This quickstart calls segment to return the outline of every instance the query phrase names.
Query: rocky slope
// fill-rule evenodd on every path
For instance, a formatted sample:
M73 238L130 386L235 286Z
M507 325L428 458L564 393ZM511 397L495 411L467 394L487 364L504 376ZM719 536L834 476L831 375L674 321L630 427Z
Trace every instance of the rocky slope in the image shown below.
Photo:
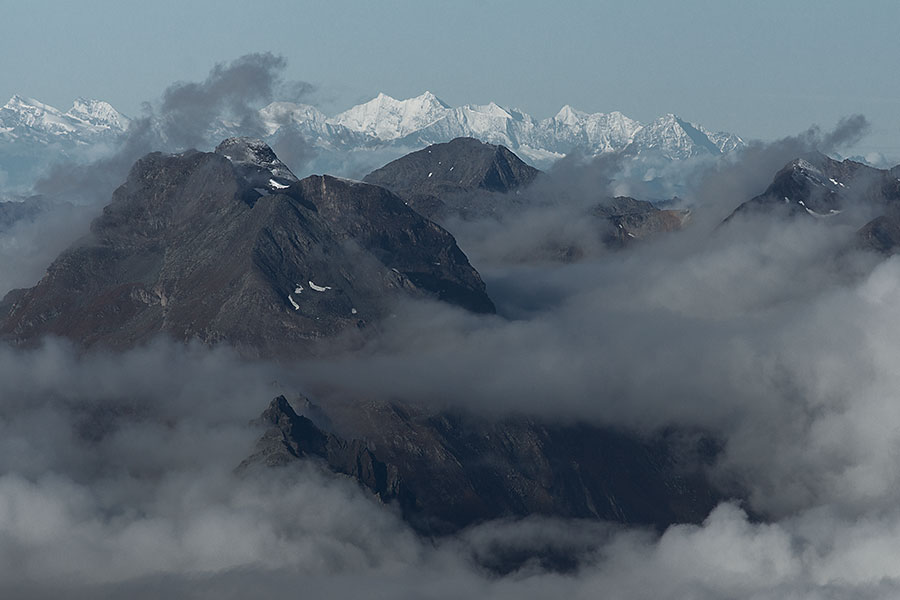
M655 235L679 230L687 224L691 214L689 210L673 209L660 209L649 202L627 197L616 197L601 202L594 207L591 214L606 225L603 231L603 240L607 247L620 248Z
M271 402L258 423L267 427L254 454L241 467L245 469L254 465L283 466L297 460L317 460L334 472L352 477L384 501L398 503L405 518L421 533L445 534L488 519L537 515L598 519L660 527L677 522L697 522L703 518L719 499L702 472L703 464L713 458L715 450L707 439L664 433L648 439L610 429L584 425L554 425L523 418L492 420L463 413L438 412L401 404L363 403L328 406L328 419L307 401L305 408L319 417L299 416L283 396Z
M404 198L415 210L432 219L439 221L451 215L469 217L489 212L492 203L500 200L500 195L526 188L541 172L526 164L506 147L483 143L473 138L458 138L446 143L435 144L391 162L367 175L363 181L387 188Z
M71 338L87 346L129 347L163 333L179 340L198 339L206 343L228 343L252 355L301 355L317 353L319 339L349 338L351 344L365 336L367 328L389 314L397 297L438 298L481 313L494 311L483 283L449 233L408 208L403 201L383 188L322 175L298 180L263 142L230 138L213 153L192 152L176 155L151 154L140 160L91 228L92 236L59 256L35 288L11 292L4 301L0 334L19 343L33 343L46 333Z
M554 176L542 173L526 164L507 148L484 143L472 138L459 138L447 143L432 145L394 161L366 176L363 180L383 186L397 193L415 210L452 229L456 224L452 218L470 220L488 217L502 219L551 202L577 204L584 199L569 197L566 182L554 182ZM687 210L661 210L649 202L623 197L599 199L583 216L595 221L599 236L606 247L619 248L654 235L680 229L691 216ZM580 256L582 249L567 247L559 255L564 259ZM540 178L541 189L529 187Z
M789 217L815 219L823 222L849 224L859 228L857 238L860 247L893 254L900 245L900 167L889 170L877 169L851 160L837 161L817 152L793 160L780 170L763 193L741 204L725 221L729 221L741 215L764 214L777 214Z

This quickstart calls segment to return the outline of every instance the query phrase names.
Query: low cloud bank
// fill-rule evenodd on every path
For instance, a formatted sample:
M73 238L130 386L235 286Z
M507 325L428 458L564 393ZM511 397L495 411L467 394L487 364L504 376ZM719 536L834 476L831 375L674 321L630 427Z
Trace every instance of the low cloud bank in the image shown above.
M64 344L53 342L30 352L3 351L0 390L0 591L9 597L181 597L232 598L297 592L334 597L459 597L460 593L485 598L607 597L616 598L892 598L900 591L900 571L894 558L900 550L900 509L887 501L875 510L859 497L848 503L822 489L816 501L773 522L755 523L737 503L723 503L700 525L674 525L661 535L602 523L539 518L485 523L452 537L430 540L418 537L402 522L395 507L382 505L350 480L325 473L313 462L280 469L235 472L234 466L249 453L259 432L247 423L261 407L253 398L282 391L271 365L247 364L229 353L160 343L116 357L101 354L77 355ZM493 569L516 557L532 557L501 577ZM569 562L544 561L562 555Z
M281 365L244 361L229 351L159 343L120 354L83 353L52 339L37 350L0 349L0 589L9 597L240 597L303 592L329 596L529 598L533 597L690 598L892 598L900 594L900 509L897 501L900 406L900 258L884 259L849 251L858 222L791 222L757 215L718 226L739 203L763 191L775 171L800 153L846 143L865 130L865 120L854 116L829 133L814 130L770 145L751 144L740 160L699 171L689 199L695 217L688 228L613 253L604 249L583 210L609 193L616 162L559 165L555 181L533 189L535 204L497 219L460 225L459 237L500 308L500 316L475 316L435 303L413 303L383 325L383 336L361 352L330 361ZM351 481L322 472L315 464L240 474L234 468L252 452L259 431L248 425L275 395L302 392L326 407L336 396L429 403L495 415L521 413L562 421L584 420L642 432L673 426L701 427L724 443L713 473L724 485L737 482L748 494L746 501L721 504L701 526L675 525L661 535L603 524L542 519L487 523L446 539L428 540L414 536L393 507L381 505ZM161 104L183 145L216 115L255 118L243 109L274 90L283 61L270 55L255 55L215 69L205 82L172 86ZM41 243L58 228L75 233L87 225L47 221L1 234L2 290L29 283L55 248ZM48 196L69 186L76 197L106 200L153 132L149 121L126 153L79 176L59 170L45 181ZM572 242L587 248L578 263L552 262L545 249ZM492 571L517 556L534 557L502 577ZM258 98L242 92L248 81L257 84Z

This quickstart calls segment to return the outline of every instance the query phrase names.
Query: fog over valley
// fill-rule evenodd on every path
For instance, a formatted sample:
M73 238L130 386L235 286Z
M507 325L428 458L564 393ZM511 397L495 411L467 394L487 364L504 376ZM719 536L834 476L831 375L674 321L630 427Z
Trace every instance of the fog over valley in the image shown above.
M96 132L93 150L63 141L33 162L35 181L0 179L0 554L0 595L11 598L242 598L302 592L321 597L646 598L896 598L900 592L900 474L895 465L900 433L900 166L843 159L873 128L866 116L851 114L768 141L709 131L673 115L641 125L571 110L545 122L485 104L452 108L432 95L402 101L381 97L329 118L296 116L321 98L317 85L294 79L283 55L260 51L216 64L204 79L171 83L112 137ZM504 112L508 140L479 134L475 119ZM61 127L91 115L45 112ZM22 138L0 138L0 162Z

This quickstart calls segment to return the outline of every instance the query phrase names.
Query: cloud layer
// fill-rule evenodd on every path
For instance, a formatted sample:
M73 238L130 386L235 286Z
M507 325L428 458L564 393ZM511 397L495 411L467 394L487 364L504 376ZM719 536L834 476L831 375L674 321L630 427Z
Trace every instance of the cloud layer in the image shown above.
M583 210L609 193L618 162L565 162L514 211L486 221L457 224L464 248L487 280L501 315L475 316L432 302L400 307L377 341L362 352L325 362L278 364L245 361L227 350L177 346L164 341L121 354L85 353L53 339L37 350L0 349L0 594L11 597L241 597L303 592L327 596L538 598L892 598L900 593L900 509L897 502L900 405L900 258L884 260L847 250L865 210L838 223L790 222L759 216L718 225L739 203L762 191L783 163L816 147L833 150L865 130L865 120L854 116L826 134L815 130L770 145L752 144L737 162L701 168L691 178L693 221L688 229L614 253L604 250ZM249 425L274 395L307 393L326 408L335 398L394 399L493 414L523 413L560 421L586 420L642 432L673 426L700 427L722 440L722 452L712 472L724 488L745 491L745 500L722 504L700 525L675 525L660 535L606 524L535 518L482 524L451 538L420 539L402 522L395 507L381 505L351 481L325 473L316 464L237 473L260 432ZM280 83L281 58L261 53L218 66L204 82L173 85L117 157L86 171L55 171L43 190L98 209L137 156L156 144L190 145L223 114L254 127L251 105L269 98ZM41 241L64 233L74 240L86 224L57 218L2 233L2 292L37 276L55 249ZM547 248L572 243L586 249L580 263L555 263ZM503 577L489 569L519 564Z

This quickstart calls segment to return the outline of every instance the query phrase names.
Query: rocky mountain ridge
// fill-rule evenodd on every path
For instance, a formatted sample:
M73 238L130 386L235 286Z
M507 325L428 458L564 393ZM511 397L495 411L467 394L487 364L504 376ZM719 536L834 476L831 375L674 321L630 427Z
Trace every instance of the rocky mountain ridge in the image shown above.
M283 356L316 354L319 340L346 338L350 344L365 338L368 329L391 312L394 301L401 297L435 298L478 312L494 312L481 280L449 233L411 210L403 201L381 187L325 176L297 179L262 141L229 138L213 153L191 152L175 155L151 154L138 161L101 216L91 226L91 237L60 255L33 289L12 291L4 301L0 335L28 345L49 334L71 338L86 346L130 347L160 335L209 343L227 343L251 355Z
M782 214L791 217L813 219L824 222L849 224L858 228L857 237L860 247L888 254L894 253L900 246L900 166L889 170L877 169L849 159L838 161L819 153L811 153L792 160L778 172L764 192L743 203L727 218L726 222L739 216L766 213Z
M487 217L501 219L550 202L574 202L574 199L554 198L554 194L565 189L564 183L554 184L554 174L545 174L526 164L505 146L488 144L472 138L458 138L447 143L435 144L402 157L367 175L364 180L387 188L396 193L418 212L454 230L453 219L476 220ZM584 214L584 218L595 222L599 238L607 248L621 248L647 237L680 229L690 219L690 211L683 209L661 209L649 202L627 197L598 198ZM567 260L580 256L582 248L566 247L560 251L560 259ZM532 188L538 181L544 185L539 189Z
M409 405L359 402L325 408L331 427L322 427L305 415L297 413L283 395L273 400L256 424L265 428L254 453L240 466L243 470L258 465L281 468L298 460L321 461L328 470L353 478L386 503L397 503L405 519L419 532L431 535L449 533L491 519L540 515L598 519L663 528L671 523L700 521L720 498L704 476L702 464L715 456L710 440L663 433L648 439L607 428L584 425L556 425L525 418L488 419L469 414L426 410ZM322 410L306 400L305 408L321 414ZM343 437L328 428L343 429L350 437Z

